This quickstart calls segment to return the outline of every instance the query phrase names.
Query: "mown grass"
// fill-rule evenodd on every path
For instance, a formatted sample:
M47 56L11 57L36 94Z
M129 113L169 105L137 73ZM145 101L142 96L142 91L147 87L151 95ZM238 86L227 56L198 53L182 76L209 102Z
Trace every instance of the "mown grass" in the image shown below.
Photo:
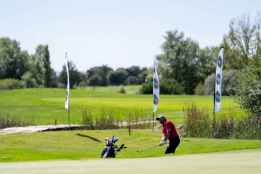
M66 113L64 109L65 91L64 89L20 89L18 90L0 90L0 111L1 115L7 114L13 117L19 117L20 120L34 124L40 124L67 123ZM71 92L71 113L72 123L81 123L82 108L86 108L94 113L94 115L99 116L101 110L108 110L114 112L115 117L126 118L129 112L133 112L135 110L142 110L148 114L146 115L151 115L152 109L152 95L138 95L139 86L129 86L125 87L127 92L126 94L120 94L119 91L120 87L94 87L78 89L73 89ZM164 113L165 115L179 123L183 121L183 109L192 104L196 105L200 108L205 108L211 112L212 112L213 99L212 96L207 96L165 95L161 95L158 113ZM217 114L217 116L228 115L232 115L235 117L240 117L245 114L240 108L234 97L222 97L222 112Z
M159 142L160 136L160 131L153 132L150 130L135 130L131 136L128 136L128 131L123 129L119 130L95 131L71 131L51 132L24 134L0 135L0 162L21 161L44 160L67 159L81 159L100 158L100 153L104 146L103 141L105 137L109 137L115 135L120 137L119 143L125 143L128 148L118 154L117 158L134 158L153 157L164 156L164 147L156 146ZM236 150L261 148L261 141L252 140L217 139L194 138L183 138L180 146L177 150L176 155L216 152ZM78 136L79 132L82 135L86 135L97 138L102 141L100 143L88 138L82 136Z

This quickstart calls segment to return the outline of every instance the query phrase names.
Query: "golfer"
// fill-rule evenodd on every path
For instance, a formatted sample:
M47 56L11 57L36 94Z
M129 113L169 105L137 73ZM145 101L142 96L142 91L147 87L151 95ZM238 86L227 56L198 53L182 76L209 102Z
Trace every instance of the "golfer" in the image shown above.
M160 122L163 127L162 131L163 135L160 142L160 145L166 144L168 139L169 145L166 149L165 154L173 153L174 154L176 149L180 143L180 139L176 129L174 123L168 120L162 115L161 115L155 119Z

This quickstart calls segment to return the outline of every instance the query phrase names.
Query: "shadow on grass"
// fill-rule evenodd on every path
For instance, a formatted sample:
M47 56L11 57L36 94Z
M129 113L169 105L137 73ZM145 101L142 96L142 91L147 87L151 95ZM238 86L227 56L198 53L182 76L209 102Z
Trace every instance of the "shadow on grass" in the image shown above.
M103 143L104 142L94 137L87 135L78 133L77 135L76 133L77 136L84 137L99 143Z

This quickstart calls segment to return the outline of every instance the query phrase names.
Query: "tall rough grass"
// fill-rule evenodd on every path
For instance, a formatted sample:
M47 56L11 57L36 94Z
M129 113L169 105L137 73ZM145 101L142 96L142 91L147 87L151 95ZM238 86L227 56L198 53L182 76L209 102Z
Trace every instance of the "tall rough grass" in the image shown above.
M82 124L86 126L86 128L91 129L112 129L125 128L129 128L130 130L138 128L147 128L151 126L151 122L147 120L149 120L148 114L143 110L136 109L136 110L126 112L127 116L122 117L126 119L123 119L116 114L120 114L119 113L114 111L115 110L107 109L101 109L98 114L98 115L91 110L87 108L82 108Z
M217 118L217 117L211 115L208 110L200 109L193 105L185 109L186 116L185 119L185 128L186 136L195 137L202 137L225 138L229 138L252 139L261 139L261 117L251 116L245 117L240 119L236 119L231 116L221 117Z
M186 114L185 123L186 135L192 137L210 137L211 135L211 120L209 115L207 111L200 109L199 109L194 105L193 105L185 110Z
M15 118L10 116L9 114L1 113L0 114L0 128L3 129L1 128L13 127L24 126L29 125L28 123L20 119Z

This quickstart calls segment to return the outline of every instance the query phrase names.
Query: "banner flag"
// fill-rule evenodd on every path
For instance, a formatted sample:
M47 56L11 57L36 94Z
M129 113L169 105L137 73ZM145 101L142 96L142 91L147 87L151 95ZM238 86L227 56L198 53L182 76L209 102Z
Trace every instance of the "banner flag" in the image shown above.
M153 112L155 113L157 111L159 100L160 90L159 83L159 79L157 71L157 67L158 65L156 60L154 61L153 72L153 106L154 104Z
M69 64L67 54L66 52L65 59L66 57L66 62L65 67L66 65L67 78L67 82L66 95L65 108L68 113L70 110L70 84L69 69Z
M222 90L222 72L224 57L224 50L222 47L219 53L216 65L216 69L215 84L214 102L214 112L219 112L221 109L221 99L222 93L221 88Z

